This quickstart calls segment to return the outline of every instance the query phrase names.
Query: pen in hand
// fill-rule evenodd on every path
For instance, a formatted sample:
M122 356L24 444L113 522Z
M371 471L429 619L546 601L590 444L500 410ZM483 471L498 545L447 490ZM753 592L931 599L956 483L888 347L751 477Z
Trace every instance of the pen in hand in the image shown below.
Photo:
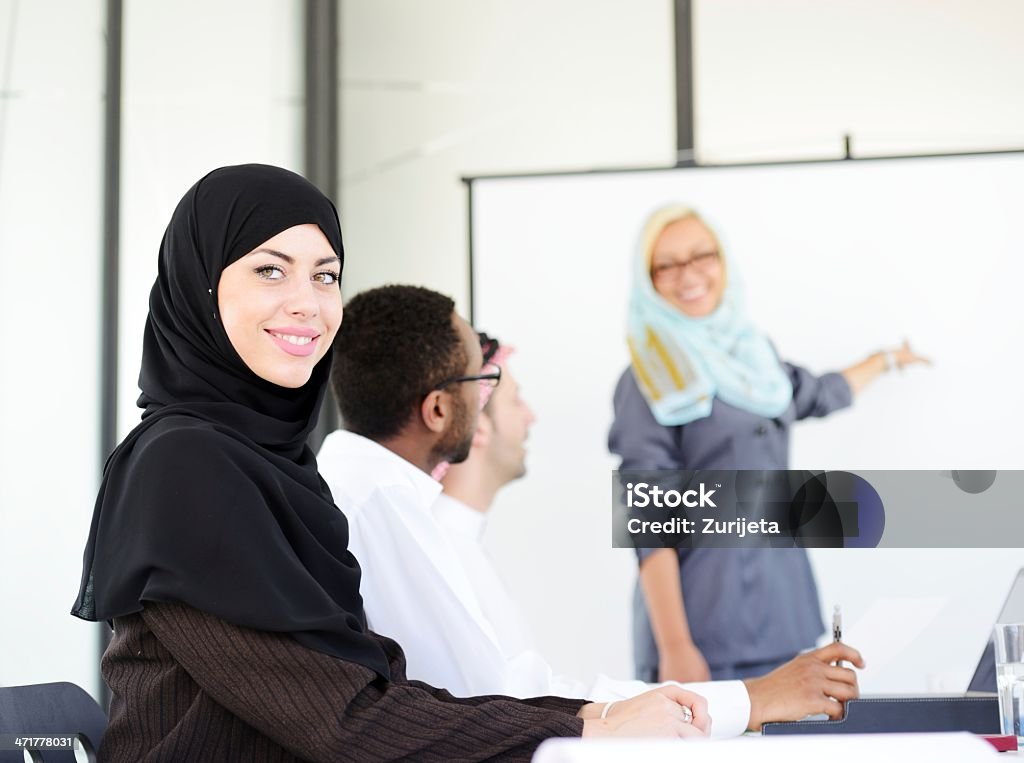
M839 605L834 606L832 625L833 639L833 643L840 643L842 640L842 616L841 609ZM843 660L838 660L835 664L836 666L843 667Z

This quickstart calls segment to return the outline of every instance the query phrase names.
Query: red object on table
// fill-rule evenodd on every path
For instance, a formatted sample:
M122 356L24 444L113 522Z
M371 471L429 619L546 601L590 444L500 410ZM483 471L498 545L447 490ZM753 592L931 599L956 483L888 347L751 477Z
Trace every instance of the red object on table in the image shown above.
M1002 752L1018 750L1017 737L1013 735L982 735L980 736L994 746L996 750Z

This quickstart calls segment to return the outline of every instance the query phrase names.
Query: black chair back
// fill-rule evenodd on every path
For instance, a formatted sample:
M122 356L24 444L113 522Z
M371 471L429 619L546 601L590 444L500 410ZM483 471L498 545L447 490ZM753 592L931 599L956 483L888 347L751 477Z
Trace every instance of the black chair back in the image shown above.
M107 724L107 715L91 696L78 686L65 682L7 687L0 687L0 736L7 741L10 735L24 736L77 735L85 755L84 760L96 761L96 753ZM72 748L51 748L29 753L31 760L37 763L75 763L76 759ZM0 750L0 763L23 763L25 759L23 750Z

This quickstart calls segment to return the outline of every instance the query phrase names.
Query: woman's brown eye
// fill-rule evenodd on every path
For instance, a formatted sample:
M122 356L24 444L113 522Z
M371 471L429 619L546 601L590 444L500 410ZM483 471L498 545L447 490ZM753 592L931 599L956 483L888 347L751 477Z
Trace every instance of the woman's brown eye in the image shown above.
M315 275L314 278L327 285L333 285L338 283L341 274L330 271L324 271Z
M258 277L268 280L276 280L281 277L283 277L283 271L278 265L266 265L255 268L254 272L256 273Z

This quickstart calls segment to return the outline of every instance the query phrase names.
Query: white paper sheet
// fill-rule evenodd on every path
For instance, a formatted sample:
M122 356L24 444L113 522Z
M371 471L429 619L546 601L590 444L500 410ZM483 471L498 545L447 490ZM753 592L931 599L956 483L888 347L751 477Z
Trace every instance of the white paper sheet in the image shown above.
M911 763L917 761L932 763L965 763L1000 760L1000 754L984 740L965 732L935 734L817 735L777 737L749 737L718 741L648 740L603 740L551 739L542 744L533 758L533 763L614 763L638 761L649 763L798 763L805 761L816 763Z

